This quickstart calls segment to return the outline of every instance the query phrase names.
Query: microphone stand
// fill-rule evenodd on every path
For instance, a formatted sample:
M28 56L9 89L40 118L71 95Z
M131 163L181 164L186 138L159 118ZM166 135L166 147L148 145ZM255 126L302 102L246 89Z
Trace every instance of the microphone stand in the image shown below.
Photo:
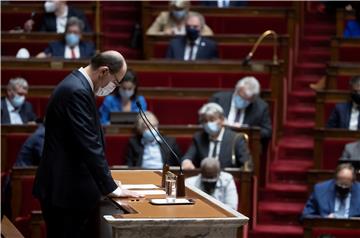
M250 62L259 45L263 40L263 39L269 35L273 35L273 64L277 65L278 64L277 47L278 41L277 43L278 36L276 32L272 30L268 30L264 32L263 32L257 40L251 50L245 58L242 63L243 66L245 66L249 65Z
M165 144L175 159L179 162L180 168L180 172L177 177L177 197L184 197L185 195L185 180L184 175L179 157L178 156L173 150L162 135L160 133L152 124L148 119L145 113L142 108L141 104L137 101L136 104L139 109L139 113L145 124L147 126L154 138L163 150L165 151L164 147L156 137L152 130L154 130L156 133L161 139ZM163 166L162 179L162 187L165 187L165 177L169 170L168 159L167 157Z

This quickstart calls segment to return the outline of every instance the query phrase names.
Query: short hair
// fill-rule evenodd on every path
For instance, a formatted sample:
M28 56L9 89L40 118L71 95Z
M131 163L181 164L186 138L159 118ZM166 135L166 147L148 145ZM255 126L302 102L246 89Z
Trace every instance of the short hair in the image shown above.
M189 8L191 4L189 0L170 0L169 2L169 6L171 7L173 6L179 8Z
M353 180L357 179L356 178L356 174L355 169L352 165L353 164L347 163L343 163L339 164L336 168L335 173L335 177L337 177L338 173L344 169L352 170L351 171L353 176Z
M359 75L352 77L349 82L350 86L352 87L358 84L360 84L360 75Z
M16 86L19 86L26 90L28 90L29 86L27 81L23 78L21 77L18 77L10 79L7 85L7 89L15 89Z
M200 168L203 169L206 167L215 166L219 173L221 169L221 168L219 160L214 158L208 157L202 160L200 164Z
M247 96L251 96L258 95L260 94L260 85L258 81L255 77L251 76L248 76L244 77L238 81L235 87L235 91L237 91L239 88L244 87L246 88L247 94L251 94Z
M188 19L192 17L197 17L199 19L200 23L201 29L203 29L206 23L205 24L205 19L203 15L197 12L189 12L189 13L186 17L186 21L185 21L186 23Z
M135 124L135 128L139 131L143 131L148 128L147 127L140 114L139 114L136 119ZM159 125L159 122L157 118L153 113L149 111L145 111L145 114L148 119L151 123L152 124L156 127Z
M70 26L77 25L81 31L83 31L85 26L83 21L80 19L76 17L70 17L67 21L65 29L66 33L67 31Z
M122 57L117 57L116 55L104 52L101 52L92 57L91 62L90 64L92 69L95 70L99 68L99 67L106 66L108 67L111 74L115 74L118 73L123 66L124 65L124 61Z
M223 109L219 104L211 102L211 103L204 104L199 110L198 112L199 118L201 121L202 117L207 116L218 115L220 117L224 117L224 113Z

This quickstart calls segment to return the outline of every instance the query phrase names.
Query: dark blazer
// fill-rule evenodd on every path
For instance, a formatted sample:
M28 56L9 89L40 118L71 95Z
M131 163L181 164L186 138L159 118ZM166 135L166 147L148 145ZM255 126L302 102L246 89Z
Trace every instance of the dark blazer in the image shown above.
M62 40L60 41L58 41L50 42L48 46L44 51L47 54L51 54L52 57L57 57L64 58L65 48L66 45L64 41ZM95 55L95 45L91 42L86 42L80 41L79 46L80 54L80 58L90 58Z
M222 142L220 147L219 158L220 164L222 168L229 167L242 167L245 161L251 160L250 152L246 143L242 136L238 136L235 145L235 165L232 160L232 156L234 140L237 134L229 129L225 128ZM188 159L192 161L195 167L199 168L202 159L208 157L210 140L209 141L209 136L206 132L202 131L194 134L191 146L183 157L182 160Z
M30 166L38 166L40 162L42 154L44 142L45 131L45 127L41 124L40 124L36 131L26 140L19 151L17 159L15 163L15 166L21 167Z
M247 1L238 0L234 1L235 0L230 0L230 7L238 7L245 6L247 5ZM205 6L212 7L217 7L217 1L213 1L215 0L211 1L201 1L201 4Z
M141 137L139 136L134 136L129 139L129 146L126 159L128 166L133 167L141 167L143 160L144 147L142 143L141 142ZM167 158L168 160L169 165L174 166L180 165L179 164L179 162L173 157L168 149L167 148L165 152L162 148L161 150L160 148L163 164ZM175 138L168 137L164 136L165 139L169 145L178 156L180 159L181 157L181 153L179 147L176 142ZM165 147L167 146L162 142L161 142L164 146Z
M214 59L218 58L218 52L217 45L213 40L203 37L201 37L200 43L198 47L198 50L196 56L196 60L207 60ZM166 58L170 59L183 60L184 60L185 47L186 47L187 40L186 36L177 36L170 41L167 51Z
M352 102L347 102L349 103L339 103L335 105L335 107L329 117L326 127L329 128L341 128L348 129L349 127L351 113L352 107Z
M33 108L30 102L26 101L25 101L23 105L21 107L19 111L20 116L24 124L31 121L35 121L37 118L36 114L34 113ZM5 97L2 97L1 100L1 124L10 124L10 116L8 111L6 102Z
M42 158L36 174L33 191L34 196L45 203L50 203L54 206L69 208L78 208L91 209L95 207L99 200L101 195L106 195L114 191L117 187L111 176L105 156L104 140L102 130L97 111L94 94L86 78L76 69L62 81L55 89L49 100L45 123L45 140Z
M245 109L245 116L243 124L246 124L250 126L256 126L260 128L261 137L267 139L271 138L272 134L272 127L269 110L268 104L263 100L259 96ZM233 93L234 92L218 92L213 95L208 101L213 102L220 104L219 105L223 108L225 116L228 117L230 111Z
M305 206L303 211L302 218L309 217L325 217L334 212L335 199L336 197L335 180L331 179L324 182L319 183L314 186L314 190L307 202ZM351 189L351 197L350 202L349 217L360 217L360 182L354 182Z
M43 17L42 21L39 28L39 31L53 32L57 32L56 23L56 17L54 13L45 13ZM77 17L78 18L84 22L84 27L83 32L92 32L92 30L83 12L77 9L70 6L68 6L68 14L67 18L73 17Z

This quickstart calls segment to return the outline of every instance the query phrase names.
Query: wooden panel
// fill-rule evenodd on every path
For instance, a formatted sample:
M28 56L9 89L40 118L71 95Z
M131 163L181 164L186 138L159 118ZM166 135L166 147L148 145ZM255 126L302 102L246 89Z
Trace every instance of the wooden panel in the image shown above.
M350 38L336 37L332 37L331 40L331 61L334 62L340 61L351 62L360 62L360 56L359 58L360 50L360 39L358 38ZM345 53L342 51L346 51Z
M354 63L336 62L332 62L327 65L326 74L327 81L326 82L326 89L338 89L337 87L338 83L337 81L340 76L346 76L350 77L360 75L360 63Z

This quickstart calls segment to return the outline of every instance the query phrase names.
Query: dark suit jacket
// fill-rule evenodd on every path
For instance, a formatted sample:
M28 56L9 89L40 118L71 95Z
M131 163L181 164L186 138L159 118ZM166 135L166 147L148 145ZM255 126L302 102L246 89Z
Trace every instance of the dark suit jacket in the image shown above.
M117 187L111 176L105 156L104 141L103 134L97 111L94 94L86 78L76 69L62 81L55 89L49 101L45 122L45 139L42 159L38 168L35 179L33 193L40 200L58 207L91 209L95 207L99 200L101 195L106 195L114 191Z
M42 154L44 141L45 131L45 127L41 124L40 124L36 131L25 141L21 148L14 166L22 167L31 166L38 166L40 162Z
M30 102L26 101L25 101L23 105L21 107L19 111L20 116L24 124L31 121L35 121L37 118L36 114L34 113L33 108ZM5 97L2 97L1 100L1 124L10 124L10 116L8 111L6 102Z
M196 60L208 60L218 58L218 52L217 45L213 40L203 37L201 37L200 43L198 47L198 50L196 56ZM177 36L170 41L167 51L166 58L170 59L183 60L184 60L185 47L186 47L187 40L186 36Z
M258 96L245 110L245 116L243 124L246 124L250 126L256 126L260 128L261 137L267 139L271 138L272 134L272 127L269 110L268 104ZM228 117L230 111L233 92L218 92L213 95L209 100L210 102L214 102L219 104L223 109L225 116Z
M230 0L230 7L238 7L245 6L247 5L247 1L237 0L233 1L235 0ZM201 4L205 6L212 7L217 7L217 1L211 0L213 1L201 1Z
M229 167L242 167L245 161L252 160L246 143L243 137L238 137L235 144L235 156L236 160L234 165L232 159L233 146L236 133L230 130L225 128L223 139L221 143L219 155L219 160L222 168ZM192 161L195 167L200 167L201 160L208 157L210 140L208 134L203 131L194 134L191 146L183 157L182 160L188 159Z
M314 190L307 202L305 206L303 211L302 218L309 217L325 217L334 211L335 200L336 196L335 181L336 180L332 179L324 182L319 183L314 186ZM349 217L360 217L360 182L354 182L351 189L351 197L350 202Z
M48 46L44 51L47 54L51 54L53 58L54 57L57 57L64 58L65 48L66 45L64 41L53 41L55 42L50 42ZM90 58L95 55L95 45L91 42L86 42L80 41L79 46L80 54L80 58Z
M45 13L43 17L42 21L39 28L39 31L53 32L57 32L56 23L56 17L54 13ZM73 17L77 17L78 18L84 22L84 32L91 32L92 30L83 12L70 6L68 6L68 14L67 18Z
M136 136L129 138L129 146L126 159L127 161L128 166L133 167L141 167L143 160L144 147L142 143L141 142L141 137L137 136ZM172 166L176 166L180 163L173 157L168 149L164 150L160 149L163 163L164 163L167 158L168 160L168 164ZM174 138L166 137L164 137L167 142L169 145L178 156L180 159L181 157L181 153L179 148ZM165 148L167 146L162 142Z
M347 102L349 103L339 103L335 105L335 107L329 117L326 127L329 128L341 128L348 129L349 127L351 113L352 107L352 102Z

